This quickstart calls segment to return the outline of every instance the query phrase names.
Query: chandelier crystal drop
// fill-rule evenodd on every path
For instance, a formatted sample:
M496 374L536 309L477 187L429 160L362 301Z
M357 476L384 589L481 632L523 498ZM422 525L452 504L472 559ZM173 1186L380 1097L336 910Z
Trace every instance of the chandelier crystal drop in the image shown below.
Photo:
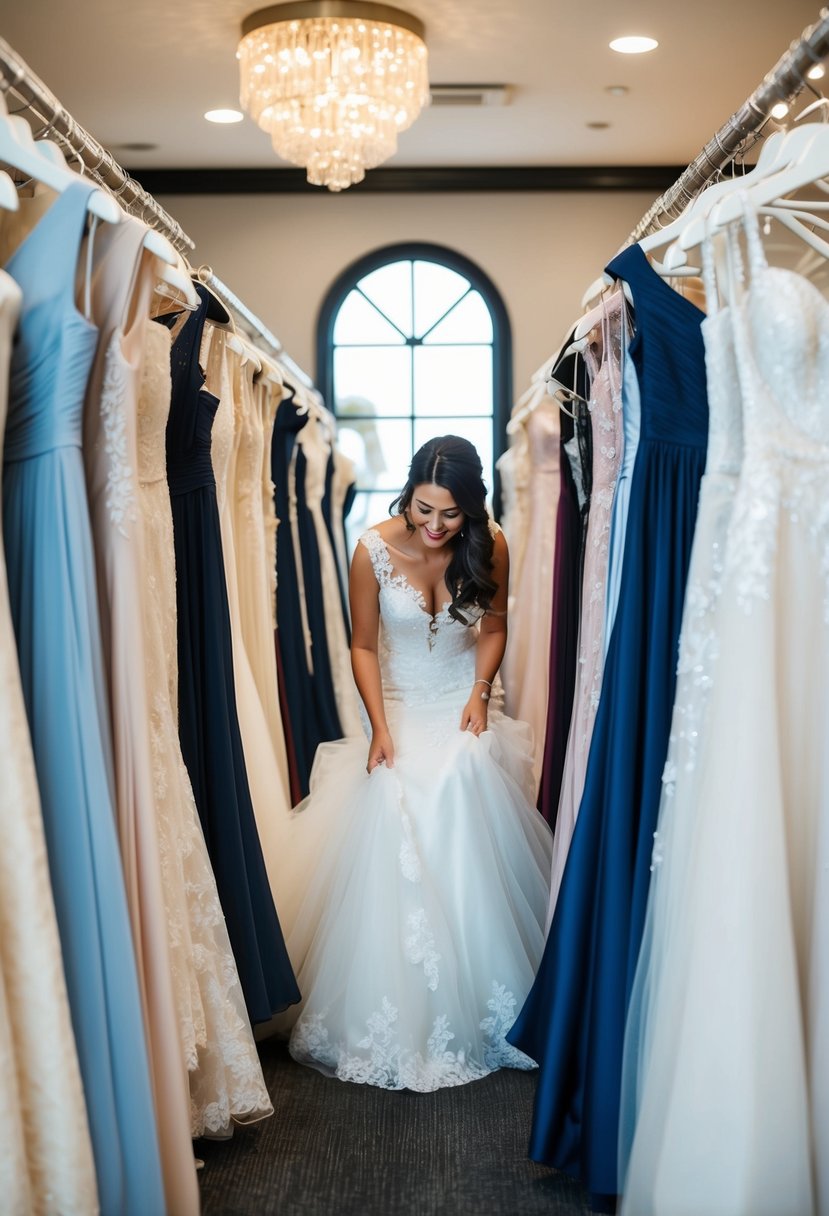
M362 180L367 169L374 168L396 152L398 133L410 126L430 99L423 25L414 17L390 6L353 0L312 0L308 2L279 4L252 14L243 24L238 54L241 78L241 105L270 136L275 152L285 160L306 168L308 182L336 192Z

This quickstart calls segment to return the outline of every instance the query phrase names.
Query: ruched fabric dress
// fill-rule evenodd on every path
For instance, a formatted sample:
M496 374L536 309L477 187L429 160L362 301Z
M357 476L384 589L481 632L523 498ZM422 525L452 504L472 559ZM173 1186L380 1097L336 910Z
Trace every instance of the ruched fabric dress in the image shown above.
M624 250L607 269L632 287L637 329L629 350L641 391L641 432L632 476L618 611L610 642L581 805L543 960L531 993L508 1038L542 1068L535 1100L530 1156L579 1177L596 1196L617 1194L617 1146L623 1039L627 1005L638 956L650 880L651 855L673 706L679 632L701 480L706 458L708 414L701 311L669 287L650 266L639 245Z
M179 733L251 1021L260 1023L299 998L272 898L252 808L236 708L229 613L215 481L211 459L211 429L219 401L205 390L198 355L208 307L208 293L199 285L200 305L174 340L172 350L172 397L167 432L167 466L174 527L178 628ZM171 327L175 318L163 318Z
M12 354L4 462L4 535L11 607L41 799L52 886L96 1166L101 1210L132 1216L162 1216L165 1205L140 993L115 820L113 766L94 560L81 445L83 400L98 334L75 303L76 268L92 184L79 179L61 194L8 260L6 268L24 292L19 335Z

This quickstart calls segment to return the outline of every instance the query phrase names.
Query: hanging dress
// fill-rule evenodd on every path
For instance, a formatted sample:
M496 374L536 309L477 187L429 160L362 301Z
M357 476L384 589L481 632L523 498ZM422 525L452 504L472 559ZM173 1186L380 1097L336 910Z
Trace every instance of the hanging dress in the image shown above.
M112 760L92 543L81 447L83 396L97 341L97 330L74 305L76 266L92 184L79 179L60 195L7 261L7 270L22 288L24 300L18 339L13 349L4 463L4 532L11 606L41 799L54 898L96 1166L101 1210L132 1216L162 1216L165 1203L136 965L115 823Z
M632 477L619 601L590 750L583 797L541 966L531 993L510 1035L510 1041L541 1064L530 1146L530 1156L579 1177L596 1196L617 1194L617 1146L623 1034L628 999L639 950L650 876L651 852L671 720L679 631L707 441L707 405L701 311L669 287L650 266L638 244L623 251L607 269L631 286L638 327L629 352L641 390L641 430Z
M87 387L83 432L83 452L96 566L104 661L113 743L116 817L143 1007L167 1206L178 1216L199 1213L199 1196L191 1143L187 1081L181 1054L169 951L153 784L143 631L146 566L143 530L137 504L137 402L144 351L145 320L154 279L152 257L143 248L147 227L129 216L116 226L107 226L97 237L91 288L92 312L101 334Z
M137 446L138 504L144 529L147 588L143 612L153 779L170 956L177 1012L180 1057L189 1075L191 1136L227 1134L232 1121L249 1122L273 1111L264 1082L210 862L178 738L175 559L170 499L166 477L165 434L170 405L170 332L164 327L146 320L146 349L138 408L138 442Z
M211 431L219 400L206 391L198 359L210 296L199 284L200 305L175 338L172 347L172 397L166 437L168 482L173 516L176 571L180 739L206 841L251 1022L260 1022L299 999L273 902L252 807L236 708L230 622L215 479L211 457ZM172 328L176 318L161 319Z
M743 459L727 526L712 632L716 661L707 668L711 684L692 765L676 772L673 819L691 806L675 829L687 838L687 855L671 871L671 889L666 891L670 936L652 1012L654 1038L628 1176L627 1211L673 1215L705 1210L725 1216L825 1216L829 1207L829 755L829 425L825 387L829 368L829 305L814 285L793 271L767 266L754 212L745 212L750 272L746 293L729 308L743 417ZM652 1145L644 1139L654 1127L653 1100L660 1106Z
M551 897L548 924L552 917L583 791L589 748L600 694L604 657L604 632L611 511L622 448L621 349L622 309L624 298L620 293L613 298L602 318L600 350L597 355L592 342L586 349L585 354L591 378L589 403L593 429L591 498L585 545L574 703L567 742L555 830Z
M8 1216L27 1216L32 1210L53 1216L66 1212L89 1216L98 1210L94 1163L69 1006L47 858L41 807L9 606L5 559L0 545L0 737L5 743L0 758L0 834L4 843L0 855L0 1096L5 1114L3 1150L0 1154L0 1191ZM0 271L0 451L6 420L8 375L13 333L21 305L21 291L7 273Z

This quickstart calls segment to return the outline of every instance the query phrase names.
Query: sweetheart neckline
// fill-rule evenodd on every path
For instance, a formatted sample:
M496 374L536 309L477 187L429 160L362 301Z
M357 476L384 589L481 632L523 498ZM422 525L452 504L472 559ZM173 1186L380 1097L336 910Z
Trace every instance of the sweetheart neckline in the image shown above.
M426 602L424 593L414 586L403 571L396 571L392 561L388 544L385 539L377 528L368 529L377 535L384 548L388 567L388 576L391 583L410 593L416 605L430 621L430 630L440 617L446 613L452 601L447 599L436 613L429 613Z

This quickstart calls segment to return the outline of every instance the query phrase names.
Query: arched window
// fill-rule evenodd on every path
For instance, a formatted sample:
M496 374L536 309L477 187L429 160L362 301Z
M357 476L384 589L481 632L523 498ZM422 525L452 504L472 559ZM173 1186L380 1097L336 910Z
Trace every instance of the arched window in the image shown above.
M450 250L433 244L404 244L383 248L352 264L335 282L322 305L318 327L318 384L338 418L340 447L354 460L358 470L357 497L348 519L351 543L365 527L387 516L389 503L403 485L413 452L432 435L458 433L474 443L481 457L490 494L494 494L494 462L503 449L511 392L511 345L509 323L504 303L491 280L473 262Z

